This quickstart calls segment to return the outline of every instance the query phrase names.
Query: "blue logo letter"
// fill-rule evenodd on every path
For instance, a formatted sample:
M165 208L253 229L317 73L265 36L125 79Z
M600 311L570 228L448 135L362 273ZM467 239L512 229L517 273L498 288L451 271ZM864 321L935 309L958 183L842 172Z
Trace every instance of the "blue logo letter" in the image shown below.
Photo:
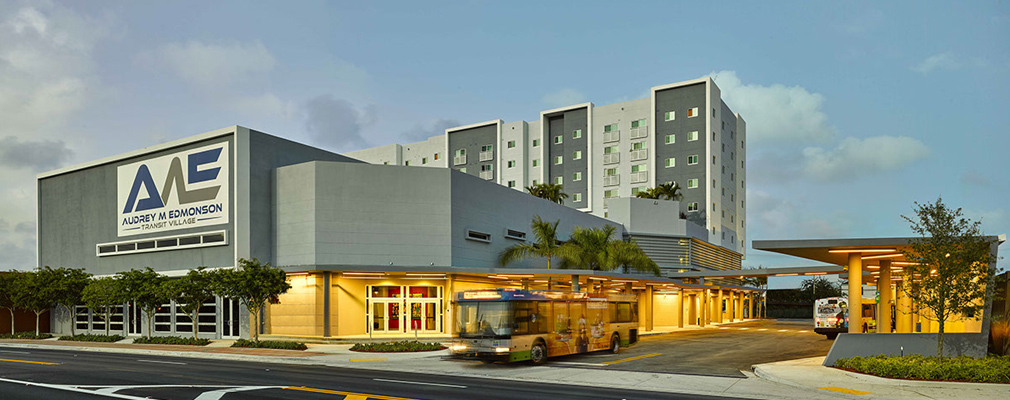
M134 205L136 201L136 211L141 211L163 207L164 205L155 185L149 170L146 164L142 164L138 170L127 201L123 213L128 213L133 212ZM137 202L137 198L142 184L147 189L148 197Z

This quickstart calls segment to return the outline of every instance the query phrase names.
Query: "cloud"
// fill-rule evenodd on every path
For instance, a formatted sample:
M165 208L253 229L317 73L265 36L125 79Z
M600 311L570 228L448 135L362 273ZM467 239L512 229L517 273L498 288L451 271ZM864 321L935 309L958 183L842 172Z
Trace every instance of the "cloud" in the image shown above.
M982 187L988 187L991 183L989 177L983 175L974 170L969 170L962 174L960 178L960 182L965 185L975 186Z
M401 134L401 137L406 143L422 141L434 136L443 135L446 129L461 126L461 124L458 120L450 119L438 119L426 124L418 124L409 130Z
M909 69L920 73L925 76L934 71L939 70L948 70L952 71L972 67L984 67L989 64L985 59L977 57L966 58L957 56L949 52L935 54L928 57L916 65Z
M849 137L841 141L838 146L832 149L826 149L818 147L807 147L802 153L805 160L804 174L816 179L830 181L842 181L879 172L896 170L923 158L930 154L929 148L919 140L909 137L879 136L862 139Z
M51 170L62 166L68 161L73 153L63 141L50 140L28 141L23 141L13 136L8 136L0 140L0 165L15 168L26 168L37 172Z
M805 202L801 201L795 202L786 198L777 197L768 192L760 190L748 190L747 195L748 210L749 236L767 239L802 238L828 238L848 236L853 230L856 217L845 210L826 211L821 207L815 212L808 209Z
M827 115L821 110L826 99L820 94L811 92L800 86L787 87L780 84L765 86L754 84L743 84L734 71L719 71L710 74L721 90L723 99L731 109L740 114L747 123L747 137L749 142L754 143L769 141L827 142L836 136L836 129L828 123Z
M163 66L195 88L223 88L235 83L248 81L258 75L271 71L276 63L273 56L261 42L213 44L192 40L185 43L170 43L162 46L153 52L141 54L138 58L139 63L155 68Z
M300 112L297 104L291 101L286 101L271 93L266 93L256 96L237 96L228 103L230 106L239 111L250 115L278 117L286 120L290 120L296 117Z
M582 93L576 90L569 88L565 88L544 95L541 101L546 106L550 108L557 108L577 104L584 103L588 101L586 96Z
M375 122L375 108L370 106L360 110L351 103L345 100L335 98L331 95L322 95L309 100L305 107L306 117L306 129L317 144L333 146L337 151L344 151L368 147L369 143L362 136L363 127Z

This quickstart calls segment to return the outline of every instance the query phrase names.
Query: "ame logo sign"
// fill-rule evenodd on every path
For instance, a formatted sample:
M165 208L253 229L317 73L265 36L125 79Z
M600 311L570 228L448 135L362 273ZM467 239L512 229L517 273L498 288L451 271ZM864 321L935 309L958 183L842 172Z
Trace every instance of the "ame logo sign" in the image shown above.
M227 223L229 219L228 205L229 201L229 144L226 142L179 152L118 167L118 236L128 236Z

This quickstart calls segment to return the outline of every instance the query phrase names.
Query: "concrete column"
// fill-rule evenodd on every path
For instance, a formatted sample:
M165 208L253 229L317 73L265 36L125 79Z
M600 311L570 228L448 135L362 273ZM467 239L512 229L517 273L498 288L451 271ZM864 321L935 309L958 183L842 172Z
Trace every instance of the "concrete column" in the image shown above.
M878 305L878 313L879 317L877 323L877 333L891 333L891 306L893 298L893 294L891 288L891 260L880 260L880 274L877 283L877 287L880 294L880 301Z
M645 313L646 313L647 317L645 329L647 331L652 331L654 328L654 317L655 313L654 308L654 300L653 287L650 285L646 285L645 294L644 293L646 300L645 305L647 309Z
M848 258L848 282L849 294L848 298L849 316L849 326L848 333L862 333L861 313L862 295L862 270L861 253L849 253Z
M688 298L688 305L687 309L688 315L688 325L694 325L699 324L698 318L697 305L698 299L696 294L690 294Z
M626 294L630 294L633 293L633 287L631 282L627 282L626 284L625 282L625 289L624 289Z
M743 293L738 292L736 296L737 305L736 312L736 318L741 321L743 320L743 312L744 304Z
M896 281L893 293L895 300L895 333L909 333L905 316L907 315L904 308L903 309L906 296L901 289L902 281Z
M580 280L579 282L580 276L578 275L572 275L571 278L572 285L571 286L571 291L574 292L580 292L581 287L580 286Z
M718 292L717 297L716 321L720 323L723 322L724 318L723 304L724 300L723 294L723 290L720 289Z
M679 329L684 327L685 314L684 305L684 300L685 292L681 289L677 295L676 302L676 307L678 315L677 326Z
M701 293L700 306L700 318L701 322L700 326L704 327L709 324L710 312L710 308L709 293L708 289L703 289Z
M750 319L756 319L755 316L755 312L756 310L753 292L748 295L750 313L749 314Z

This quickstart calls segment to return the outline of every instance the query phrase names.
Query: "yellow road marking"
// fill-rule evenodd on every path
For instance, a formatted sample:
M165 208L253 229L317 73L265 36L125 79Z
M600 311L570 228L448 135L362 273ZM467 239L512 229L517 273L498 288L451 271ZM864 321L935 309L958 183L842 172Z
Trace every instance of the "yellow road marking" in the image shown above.
M348 361L385 361L388 359L382 358L376 358L372 359L351 359Z
M855 395L864 395L873 394L873 393L838 387L820 387L819 389L838 392Z
M50 365L62 365L62 363L41 362L39 361L18 360L10 359L0 359L0 361L7 362L30 363L28 364Z
M345 396L345 400L364 400L368 398L384 400L416 400L406 398L386 396L370 394L357 393L315 388L301 387L285 387L284 389L303 391L330 394L341 395Z
M611 365L631 361L657 356L663 353L654 353L648 354L619 360L604 362L600 364L607 365Z

